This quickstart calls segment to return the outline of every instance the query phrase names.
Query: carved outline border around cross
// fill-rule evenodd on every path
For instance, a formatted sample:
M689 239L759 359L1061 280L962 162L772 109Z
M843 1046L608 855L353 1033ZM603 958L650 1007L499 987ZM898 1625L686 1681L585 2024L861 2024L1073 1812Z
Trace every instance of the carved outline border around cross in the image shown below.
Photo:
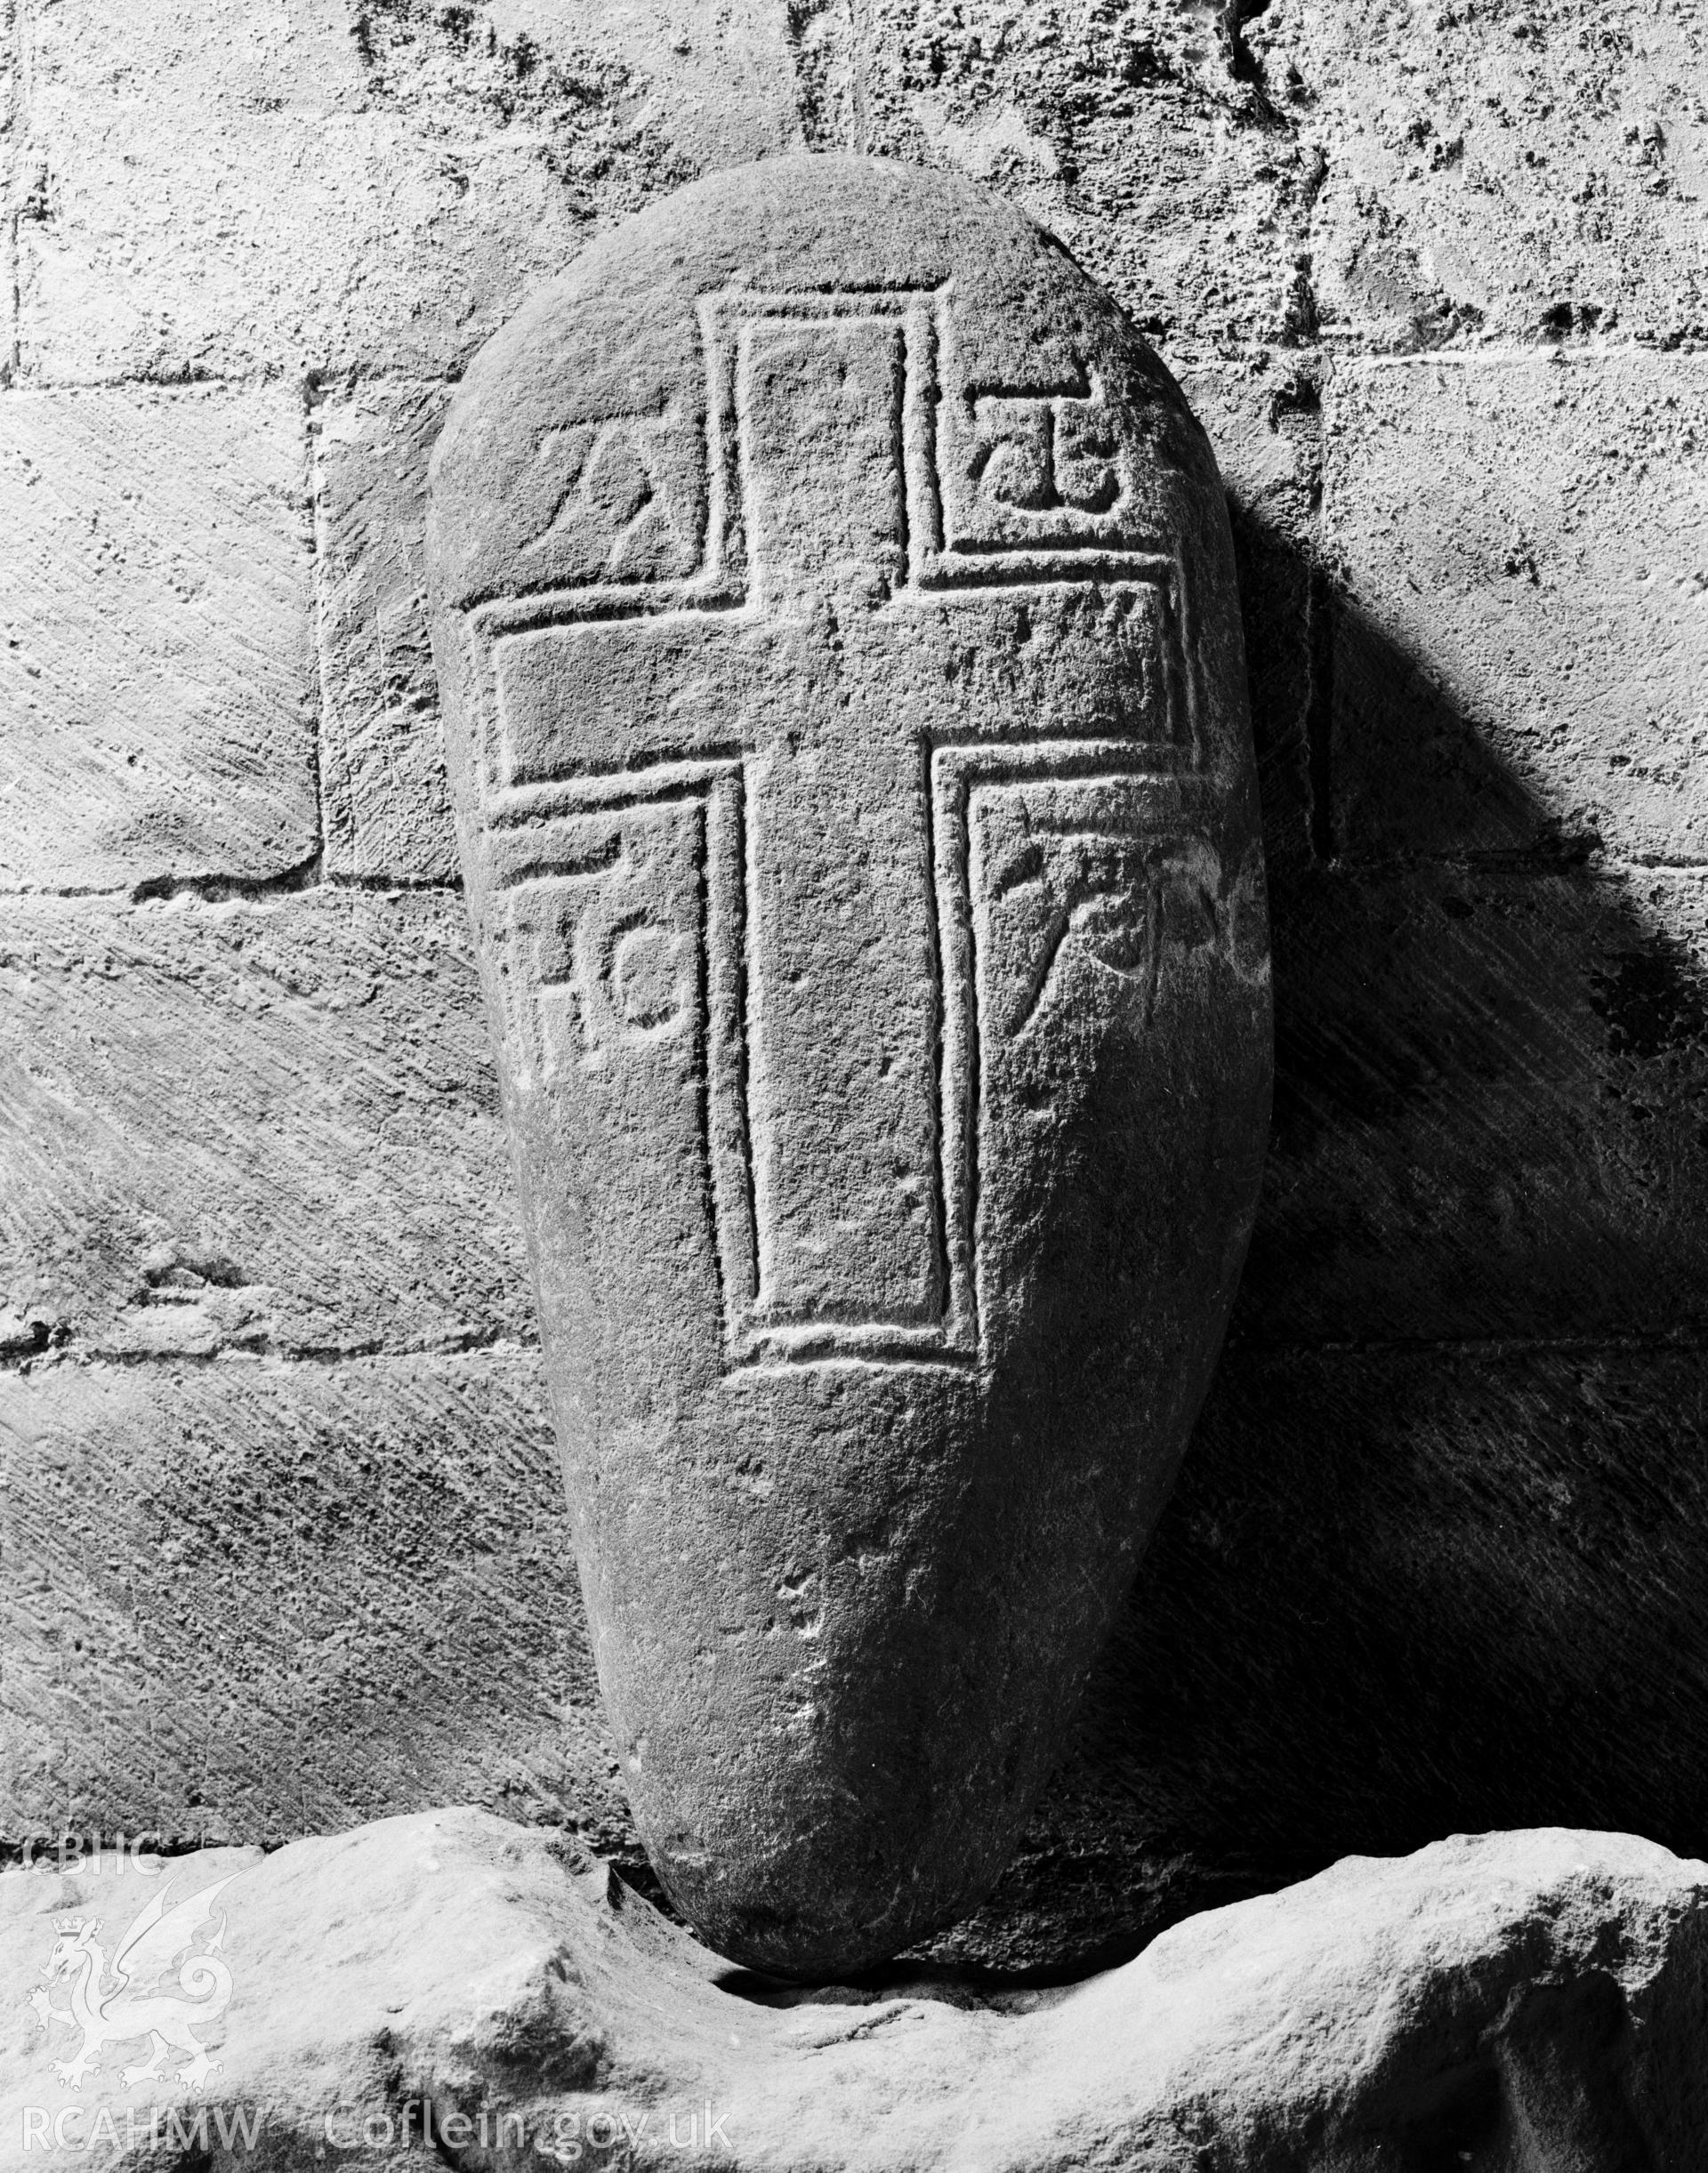
M1074 503L1054 486L1060 410L1095 401L1094 381L1035 388L968 385L957 404L940 403L939 360L954 353L950 288L721 293L701 298L700 319L706 381L706 510L697 570L675 579L592 581L480 601L464 616L474 654L475 748L481 811L494 848L495 884L515 909L543 888L576 884L592 872L551 841L567 817L673 809L694 820L702 903L695 996L705 1030L704 1128L729 1368L839 1362L974 1366L979 1358L977 951L968 857L971 797L982 787L1059 783L1139 788L1154 807L1159 844L1191 827L1201 748L1188 600L1178 556L1132 527L1129 476ZM743 327L775 319L810 325L891 323L903 342L896 440L902 479L901 576L890 600L898 604L1086 582L1145 593L1156 617L1167 723L1161 738L1042 736L1027 742L935 738L927 749L938 994L935 1316L926 1321L777 1318L763 1300L746 1050L749 791L741 752L652 761L628 769L520 777L506 728L498 668L506 646L567 629L646 618L755 613L758 571L749 555ZM981 472L979 410L983 402L1011 416L1037 409L1036 487L1006 534L979 534L960 479ZM540 1021L525 1020L534 1062L551 1075ZM669 422L671 403L658 415L608 418L643 430ZM946 490L939 429L955 440Z

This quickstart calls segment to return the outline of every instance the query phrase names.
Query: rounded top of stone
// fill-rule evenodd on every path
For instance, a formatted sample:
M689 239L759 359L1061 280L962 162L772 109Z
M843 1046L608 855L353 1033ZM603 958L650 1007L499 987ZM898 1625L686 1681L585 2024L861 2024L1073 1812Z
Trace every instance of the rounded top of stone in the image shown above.
M1213 457L1171 377L1120 310L1057 240L1019 211L954 175L875 158L801 154L721 171L673 195L600 236L479 351L455 398L433 459L430 553L437 605L451 608L591 582L649 582L688 576L708 520L708 419L753 320L887 321L929 352L932 406L961 420L969 458L988 467L986 516L971 510L979 479L964 479L967 522L989 528L991 548L1105 542L1121 547L1180 526L1185 500L1221 492Z

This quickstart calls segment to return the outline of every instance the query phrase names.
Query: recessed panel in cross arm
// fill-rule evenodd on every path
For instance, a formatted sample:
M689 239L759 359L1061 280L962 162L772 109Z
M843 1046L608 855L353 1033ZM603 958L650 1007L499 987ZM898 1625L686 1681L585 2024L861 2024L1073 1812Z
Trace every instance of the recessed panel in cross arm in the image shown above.
M871 583L890 591L904 578L906 547L906 480L899 455L905 359L901 327L894 318L850 317L814 318L760 314L739 321L736 368L738 464L749 580L757 607L786 609L793 601Z

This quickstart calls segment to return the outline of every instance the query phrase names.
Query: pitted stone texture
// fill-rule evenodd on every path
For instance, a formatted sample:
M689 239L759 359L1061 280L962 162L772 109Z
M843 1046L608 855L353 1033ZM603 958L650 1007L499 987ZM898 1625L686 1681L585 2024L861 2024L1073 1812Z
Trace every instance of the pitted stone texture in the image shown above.
M6 1694L0 1710L0 1834L146 1831L168 1839L283 1838L347 1825L447 1786L513 1815L570 1822L602 1849L640 1861L617 1789L566 1552L566 1519L536 1354L509 1352L287 1367L242 1358L179 1367L52 1364L0 1375L0 1545L9 1569L0 1600Z
M1708 2024L1708 1868L1628 1836L1556 1829L1451 1839L1402 1859L1349 1858L1307 1884L1182 1922L1124 1968L1048 1993L917 1971L795 1995L725 1967L600 1869L576 1873L570 1851L478 1813L455 1809L258 1855L227 1848L173 1861L0 1874L0 2002L12 2021L0 2049L0 2167L34 2168L48 2137L141 2148L163 2173L246 2162L430 2167L458 2155L753 2173L1029 2172L1091 2164L1179 2173L1212 2164L1230 2173L1406 2173L1414 2167L1691 2169L1708 2116L1699 2046ZM195 2095L172 2072L122 2090L117 2072L147 2046L95 2034L76 2092L55 2072L86 2041L71 2003L89 1966L80 1936L110 1954L148 1907L176 1912L190 1955L214 1950L224 1977L190 2035L213 2066ZM106 2008L115 2032L126 2021L125 1992Z
M349 10L337 0L299 0L260 12L236 0L183 0L122 16L83 0L49 7L23 0L19 11L29 58L18 251L23 369L50 382L363 366L422 376L454 367L572 252L590 228L708 165L782 148L795 138L792 66L781 23L757 9L719 10L715 25L667 7L516 0L456 10L410 0Z
M1217 1348L1252 1214L1269 1093L1269 993L1261 865L1230 538L1214 461L1176 389L1108 299L1028 221L950 177L824 157L743 169L685 193L593 248L477 359L436 452L430 540L440 681L471 904L504 1076L594 1643L640 1830L672 1895L722 1952L797 1972L849 1967L897 1950L964 1910L995 1874L1054 1757L1072 1702L1170 1483Z
M214 905L189 897L136 906L101 900L9 900L0 945L0 1295L21 1324L20 1348L199 1360L234 1347L276 1356L458 1348L534 1335L514 1201L463 917L455 897L324 892ZM459 1210L447 1219L446 1187L455 1185Z
M767 0L722 0L713 9L691 0L481 0L462 19L428 0L388 0L367 10L351 34L364 67L367 94L430 132L451 117L470 133L515 124L541 133L578 210L604 215L636 205L661 181L800 144L800 44L791 12Z
M1045 221L1170 349L1237 340L1311 343L1320 330L1401 351L1491 338L1542 340L1609 332L1641 339L1701 338L1708 329L1708 293L1696 240L1708 170L1708 113L1697 91L1705 57L1699 13L1689 0L1611 0L1588 14L1576 0L1488 8L1303 0L1228 9L1147 0L1094 9L1046 0L1020 11L986 0L867 0L858 36L828 32L818 64L820 136L945 165L999 187Z
M1001 0L864 0L842 141L947 169L998 189L1062 237L1092 275L1107 282L1148 336L1186 353L1231 342L1298 341L1313 335L1309 280L1310 205L1321 178L1321 157L1290 82L1266 82L1253 62L1238 12L1159 0L1096 8L1050 0L1019 10Z
M1519 6L1443 6L1418 0L1277 0L1244 30L1268 85L1297 85L1294 114L1323 159L1310 225L1312 280L1325 330L1401 350L1487 338L1535 340L1592 334L1651 340L1708 335L1708 279L1698 243L1708 186L1708 107L1701 94L1708 44L1695 0L1542 0Z
M0 421L0 697L11 723L0 738L0 887L70 890L125 888L162 877L272 878L303 863L318 849L304 437L300 401L286 390L238 392L126 389L85 394L7 394Z
M1708 667L1708 481L1699 453L1708 439L1708 358L1631 354L1595 359L1421 360L1337 371L1332 398L1326 482L1328 543L1351 592L1337 644L1333 759L1337 843L1355 859L1403 853L1530 850L1556 844L1638 861L1701 863L1708 855L1708 815L1698 777L1708 732L1699 691Z

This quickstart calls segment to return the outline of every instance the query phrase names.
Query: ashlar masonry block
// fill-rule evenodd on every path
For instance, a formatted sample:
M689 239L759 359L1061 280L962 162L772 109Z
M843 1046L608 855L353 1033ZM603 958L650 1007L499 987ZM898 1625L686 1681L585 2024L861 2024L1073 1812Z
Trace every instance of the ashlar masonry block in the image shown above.
M570 1816L621 1850L626 1824L601 1757L584 1621L563 1561L564 1521L536 1354L511 1352L283 1367L248 1358L196 1367L50 1364L0 1376L0 1538L10 1569L0 1599L0 1831L276 1839L447 1800L478 1800L520 1815Z
M1521 6L1440 4L1438 0L1277 0L1242 29L1266 85L1294 86L1290 109L1317 164L1309 237L1312 285L1325 330L1402 350L1490 338L1536 340L1597 333L1648 339L1701 337L1708 329L1708 262L1701 246L1704 197L1708 195L1708 26L1696 0L1530 0Z
M1336 646L1333 764L1336 845L1353 858L1561 849L1643 862L1700 862L1708 857L1708 803L1699 787L1708 728L1708 357L1631 353L1589 358L1377 363L1337 370L1332 390L1326 450L1325 519L1329 551L1350 590Z
M1233 342L1301 338L1312 329L1300 310L1316 155L1281 84L1274 100L1255 82L1212 10L1154 0L1113 9L1054 1L1019 9L1003 0L873 0L859 10L858 60L844 141L905 160L944 167L1000 190L1058 235L1170 355Z
M468 945L455 897L322 891L220 905L186 897L134 907L106 900L12 900L0 945L0 1309L16 1345L133 1358L206 1359L235 1348L277 1356L450 1348L532 1337L520 1238Z
M1701 1447L1708 1411L1700 1350L1481 1345L1229 1353L1136 1596L1094 1678L1079 1736L1126 1824L1232 1865L1319 1863L1346 1851L1386 1850L1415 1831L1470 1831L1543 1823L1648 1832L1685 1846L1708 1818L1708 1732L1697 1688L1708 1645L1708 1499Z
M23 4L29 81L19 250L25 375L49 382L366 367L425 376L453 369L603 221L703 167L784 147L795 128L782 7L750 4L714 26L663 7L528 4L462 10L409 4L350 12L335 0L296 0L262 11L228 0L186 0L117 15L86 0Z
M425 536L427 461L449 397L449 388L435 384L366 383L330 396L318 406L315 436L318 586L317 617L323 691L322 778L326 801L326 865L330 874L441 882L454 878L456 862L426 606Z
M1300 863L1309 861L1309 723L1314 678L1310 645L1313 539L1321 471L1320 403L1316 373L1284 349L1253 352L1237 360L1179 366L1182 390L1210 439L1227 490L1233 527L1269 877L1278 894Z
M318 849L304 430L300 400L285 388L237 390L124 388L85 393L8 393L0 406L0 703L9 724L0 741L0 888L78 890L125 888L166 877L271 878L301 865Z

